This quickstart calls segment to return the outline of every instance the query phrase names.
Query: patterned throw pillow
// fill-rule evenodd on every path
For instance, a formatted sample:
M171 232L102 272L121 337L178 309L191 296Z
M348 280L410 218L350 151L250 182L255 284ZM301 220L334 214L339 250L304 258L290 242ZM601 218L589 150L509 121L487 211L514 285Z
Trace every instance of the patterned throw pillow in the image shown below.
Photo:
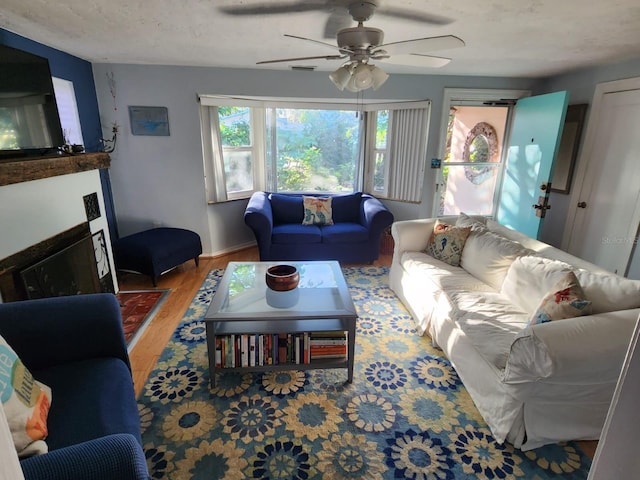
M471 227L457 227L437 221L435 225L426 249L427 253L435 258L453 266L459 266L462 252L467 238L471 231Z
M592 309L591 302L587 300L583 290L574 272L570 271L565 274L543 298L530 319L528 325L534 325L551 321L591 314Z
M325 197L303 196L304 215L302 223L304 225L333 225L332 214L332 197Z
M9 425L15 447L20 457L24 457L47 452L48 448L44 440L47 435L47 418L51 402L51 389L43 384L35 380L14 351L0 335L0 397Z

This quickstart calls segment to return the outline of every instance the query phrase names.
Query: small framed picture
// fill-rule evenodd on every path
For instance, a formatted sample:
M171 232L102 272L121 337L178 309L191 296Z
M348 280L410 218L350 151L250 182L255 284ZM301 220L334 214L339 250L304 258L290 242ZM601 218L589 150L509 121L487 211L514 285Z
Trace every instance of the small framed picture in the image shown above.
M169 129L168 111L167 107L130 106L128 106L131 128L131 133L134 135L159 136L170 136Z

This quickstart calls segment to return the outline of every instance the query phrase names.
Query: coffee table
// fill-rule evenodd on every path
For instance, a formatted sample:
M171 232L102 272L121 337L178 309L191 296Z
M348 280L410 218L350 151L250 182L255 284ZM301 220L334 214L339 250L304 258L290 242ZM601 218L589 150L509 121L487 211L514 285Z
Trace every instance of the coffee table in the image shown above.
M211 386L216 386L216 374L219 370L241 372L258 371L324 369L333 368L347 368L349 384L353 379L353 372L357 314L338 261L309 261L305 262L280 262L296 266L300 274L300 280L297 288L288 292L274 292L266 286L265 275L267 268L278 262L229 262L205 317L207 344ZM306 339L322 335L331 336L331 332L346 332L346 355L326 356L322 358L306 358L306 364L300 352L300 363L293 361L270 363L252 360L253 365L241 360L242 353L232 353L241 365L221 368L215 364L221 362L222 351L216 363L216 352L217 338L219 350L221 341L227 342L225 354L229 354L229 344L244 351L247 347L242 342L260 342L266 335L271 338L291 336L300 338L300 350L309 345Z

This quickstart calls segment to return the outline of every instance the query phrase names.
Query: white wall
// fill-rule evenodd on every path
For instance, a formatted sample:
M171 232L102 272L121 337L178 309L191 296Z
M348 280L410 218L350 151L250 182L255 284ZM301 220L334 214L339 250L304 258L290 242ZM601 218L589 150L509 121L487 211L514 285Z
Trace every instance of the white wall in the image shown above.
M597 84L609 81L640 76L640 59L604 67L587 69L549 79L544 82L536 93L544 93L563 90L569 91L569 104L585 104L591 105ZM557 247L561 246L572 189L569 194L564 194L552 192L550 198L551 209L547 213L541 233L541 240ZM580 160L582 151L582 145L588 125L585 123L579 149L575 171ZM589 112L588 107L585 122L588 122ZM571 189L575 186L572 182Z
M116 214L120 235L125 235L157 225L187 228L201 234L205 254L217 254L254 242L253 233L244 225L243 216L246 200L207 206L205 198L197 93L213 94L315 98L356 100L355 94L339 92L333 85L325 72L306 72L108 64L94 64L93 68L104 135L110 137L111 123L116 122L121 128L116 149L112 154L111 178ZM443 93L444 88L499 88L532 89L535 80L477 77L463 77L416 75L393 75L377 93L369 90L364 93L365 99L432 99L432 106L427 159L437 156ZM170 129L170 137L131 136L127 106L168 106ZM398 220L430 216L432 210L434 173L427 167L422 203L416 204L385 202ZM115 88L111 89L107 74L113 77Z
M103 229L108 247L110 242L100 179L98 169L85 172L64 175L4 186L0 186L0 258L5 258L39 242L51 237L79 224L87 221L83 196L93 193L97 193L101 213L100 217L90 222L90 227L92 234ZM109 252L112 272L114 272L113 255ZM117 285L114 274L114 281Z

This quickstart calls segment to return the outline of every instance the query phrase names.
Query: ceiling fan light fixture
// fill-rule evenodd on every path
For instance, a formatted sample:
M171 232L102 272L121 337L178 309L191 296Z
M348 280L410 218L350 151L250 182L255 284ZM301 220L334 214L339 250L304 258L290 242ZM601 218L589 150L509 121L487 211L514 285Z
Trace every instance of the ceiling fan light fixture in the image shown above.
M336 70L329 75L329 77L339 90L343 91L351 79L351 73L350 69L346 66L341 66Z

